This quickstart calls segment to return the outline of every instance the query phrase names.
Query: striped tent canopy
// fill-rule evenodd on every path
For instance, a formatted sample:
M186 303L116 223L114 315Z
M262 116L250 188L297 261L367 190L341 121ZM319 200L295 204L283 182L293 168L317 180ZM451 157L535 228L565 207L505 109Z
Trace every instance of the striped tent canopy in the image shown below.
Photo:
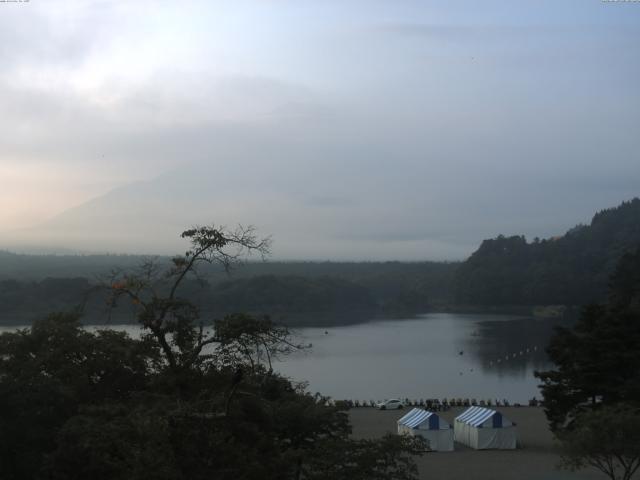
M414 408L397 421L398 434L402 435L419 436L423 437L427 442L429 450L434 451L453 451L454 447L454 430L448 422L432 412L416 408Z
M403 425L410 428L416 428L420 427L425 428L428 424L428 429L433 430L438 430L442 428L451 428L445 421L441 427L440 420L438 415L432 412L420 409L414 408L398 420L398 425Z
M462 414L455 418L454 427L454 440L475 449L515 449L517 444L517 434L515 426L510 420L503 416L500 412L483 407L473 406L464 411Z
M474 427L481 427L487 420L492 419L492 428L500 428L513 425L509 421L504 418L500 412L483 407L473 406L466 410L462 414L455 418L456 421L464 423Z

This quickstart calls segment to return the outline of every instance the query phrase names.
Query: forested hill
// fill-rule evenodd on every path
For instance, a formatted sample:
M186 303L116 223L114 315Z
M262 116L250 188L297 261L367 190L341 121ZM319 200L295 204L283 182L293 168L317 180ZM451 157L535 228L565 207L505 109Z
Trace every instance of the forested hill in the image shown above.
M323 317L314 319L308 314L321 314L336 324L344 321L337 314L348 314L351 322L356 312L367 319L378 313L395 314L424 312L432 308L451 303L451 285L458 263L420 262L409 263L397 262L256 262L237 267L229 277L219 268L204 268L200 273L205 282L187 281L179 293L200 307L207 316L223 314L236 311L275 315L297 324L309 321L327 322ZM31 256L0 252L0 324L25 324L52 311L68 310L82 304L85 312L84 321L88 323L103 323L108 319L105 295L95 288L111 269L118 268L131 272L144 258L136 256ZM128 309L111 312L113 321L131 322L134 318ZM168 257L156 258L160 265L167 265Z
M501 235L494 239L486 240L457 270L454 282L454 295L456 303L470 305L581 305L594 301L603 301L606 297L608 279L620 258L640 245L640 199L635 198L615 208L607 209L596 213L590 225L579 225L571 229L564 236L529 242L522 236L505 237Z

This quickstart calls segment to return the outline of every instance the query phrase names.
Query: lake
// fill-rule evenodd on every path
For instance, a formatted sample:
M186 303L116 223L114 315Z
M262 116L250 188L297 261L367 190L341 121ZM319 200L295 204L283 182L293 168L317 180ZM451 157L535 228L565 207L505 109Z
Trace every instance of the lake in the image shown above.
M455 397L483 399L497 399L523 403L534 396L540 398L534 371L550 367L544 349L558 320L525 318L506 315L431 313L408 319L395 319L328 328L302 328L294 330L302 342L313 344L310 351L289 356L276 364L273 368L296 381L309 381L309 391L319 392L337 399L379 400L393 397L409 399ZM137 334L139 328L133 326L107 326ZM0 329L0 331L14 330L15 326Z
M405 399L467 397L479 399L503 399L523 403L535 396L539 399L538 382L532 372L551 367L544 350L557 321L499 315L477 315L439 313L422 315L417 318L380 321L349 326L329 328L305 328L298 331L304 342L312 343L313 347L310 353L293 355L279 365L278 370L293 379L306 379L310 389L340 399L375 400L394 397Z

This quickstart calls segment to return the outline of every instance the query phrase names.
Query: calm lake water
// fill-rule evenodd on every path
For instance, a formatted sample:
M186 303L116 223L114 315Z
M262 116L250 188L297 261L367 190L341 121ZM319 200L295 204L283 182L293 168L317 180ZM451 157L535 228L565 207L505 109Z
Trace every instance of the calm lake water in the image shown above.
M550 367L544 349L557 321L497 315L439 313L422 315L416 318L379 321L340 327L320 328L303 328L294 330L302 342L313 344L309 352L291 355L273 367L295 381L308 381L310 391L340 399L377 400L396 397L412 399L454 397L485 399L507 399L511 402L525 402L534 396L541 398L532 372ZM107 326L128 331L134 336L139 332L138 326ZM5 331L16 329L12 327L0 329Z
M511 402L525 402L536 395L539 399L538 382L533 375L534 371L551 367L544 350L556 321L498 315L469 315L440 313L423 315L414 319L391 320L334 328L307 328L299 330L300 337L313 345L312 352L291 356L278 366L279 371L293 379L307 379L310 389L340 399L377 400L387 398L427 398L474 397L478 399L507 399Z

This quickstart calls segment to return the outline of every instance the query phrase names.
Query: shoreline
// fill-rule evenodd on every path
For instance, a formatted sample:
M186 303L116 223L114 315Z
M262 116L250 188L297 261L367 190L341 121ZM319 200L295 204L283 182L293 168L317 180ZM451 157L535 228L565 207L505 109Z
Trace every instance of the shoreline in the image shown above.
M358 325L381 321L406 320L416 319L429 314L497 315L527 318L534 320L570 320L575 318L580 307L559 305L505 305L499 306L436 304L426 309L414 310L415 309L397 310L380 308L333 311L290 312L282 311L275 311L266 314L276 322L291 328L323 328ZM89 326L109 324L116 325L136 325L135 316L129 312L113 311L110 316L103 312L98 313L90 311L83 314L83 324ZM50 312L38 312L34 313L16 312L12 314L0 314L0 327L29 327L34 321L47 316ZM220 318L229 312L203 310L200 315L204 319ZM248 311L247 313L256 316L264 316L265 313Z

